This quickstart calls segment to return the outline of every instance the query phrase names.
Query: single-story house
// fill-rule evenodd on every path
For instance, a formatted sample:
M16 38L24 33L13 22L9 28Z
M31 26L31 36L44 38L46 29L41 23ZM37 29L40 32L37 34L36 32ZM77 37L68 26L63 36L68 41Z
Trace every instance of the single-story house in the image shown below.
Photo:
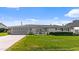
M31 33L34 34L46 34L52 32L72 32L78 34L79 34L79 20L76 20L71 23L69 23L63 26L55 25L28 25L14 26L8 27L8 32L9 34L18 35L23 35Z
M17 34L19 35L22 34L27 34L31 33L36 34L46 34L50 32L70 32L72 30L70 28L56 25L23 25L25 26L21 25L23 26L15 26L9 27L9 32L8 30L9 34L15 34L13 35Z

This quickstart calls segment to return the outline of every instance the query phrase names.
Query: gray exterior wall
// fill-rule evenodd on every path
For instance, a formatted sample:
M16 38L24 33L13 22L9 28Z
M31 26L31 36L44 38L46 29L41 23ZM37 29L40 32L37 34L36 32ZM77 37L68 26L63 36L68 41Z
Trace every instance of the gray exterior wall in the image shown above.
M55 25L56 26L52 25L25 25L23 26L17 26L9 27L9 29L8 33L14 35L25 35L30 33L37 34L46 34L50 32L70 32L71 29L70 29L66 27L59 26Z

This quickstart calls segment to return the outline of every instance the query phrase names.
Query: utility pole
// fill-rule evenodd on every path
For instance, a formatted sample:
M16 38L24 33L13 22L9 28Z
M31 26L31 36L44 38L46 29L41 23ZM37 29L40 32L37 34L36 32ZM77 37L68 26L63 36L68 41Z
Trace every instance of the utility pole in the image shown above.
M21 20L21 22L21 27L23 24Z

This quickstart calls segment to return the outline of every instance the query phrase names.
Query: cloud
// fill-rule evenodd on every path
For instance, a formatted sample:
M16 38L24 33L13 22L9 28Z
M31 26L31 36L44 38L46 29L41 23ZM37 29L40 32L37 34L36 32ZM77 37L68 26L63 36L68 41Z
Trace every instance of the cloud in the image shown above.
M26 19L22 20L22 21L24 25L29 24L37 24L39 20L38 19L30 18L31 19Z
M25 19L21 18L23 19L19 18L21 19L17 18L16 17L16 21L15 19L13 23L15 25L13 26L20 25L21 25L21 20L23 24L23 25L30 24L34 24L38 23L38 19L31 18L29 19ZM19 20L18 21L18 19L19 19Z
M39 20L35 19L25 19L28 21L32 21L35 22Z
M21 20L23 23L23 25L28 24L34 24L38 23L39 20L34 18L29 18L27 19L15 17L7 16L0 16L0 22L5 24L7 26L14 26L21 25ZM15 20L14 21L14 19L15 19Z
M19 7L15 6L17 7L5 7L8 8L21 8Z
M51 20L50 21L48 20L47 19L46 24L58 25L66 24L72 22L69 20L57 20L59 21Z
M59 17L55 17L52 19L57 20L59 19Z
M75 18L79 17L79 9L74 9L70 10L67 14L64 15L71 18Z
M31 18L25 18L21 17L23 18L20 18L16 17L18 18L9 16L4 16L2 17L1 15L0 20L0 21L6 25L7 26L14 26L21 25L21 20L23 24L24 25L28 24L32 24L45 25L51 25L49 24L55 25L59 25L66 24L70 22L70 20L69 20L65 19L67 20L62 20L61 18L61 21L59 17L54 17L51 19L43 19ZM15 19L17 20L14 20Z
M11 9L16 9L18 12L20 9L20 7L16 7L18 6L14 7L5 7Z

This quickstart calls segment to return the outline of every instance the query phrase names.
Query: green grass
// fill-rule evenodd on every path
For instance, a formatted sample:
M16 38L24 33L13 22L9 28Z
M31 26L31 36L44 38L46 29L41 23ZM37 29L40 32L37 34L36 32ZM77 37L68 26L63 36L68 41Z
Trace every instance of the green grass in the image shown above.
M79 36L55 36L41 35L29 35L23 38L23 39L16 43L14 45L7 49L7 51L78 51L79 49Z
M4 36L8 35L8 33L0 33L0 36Z

